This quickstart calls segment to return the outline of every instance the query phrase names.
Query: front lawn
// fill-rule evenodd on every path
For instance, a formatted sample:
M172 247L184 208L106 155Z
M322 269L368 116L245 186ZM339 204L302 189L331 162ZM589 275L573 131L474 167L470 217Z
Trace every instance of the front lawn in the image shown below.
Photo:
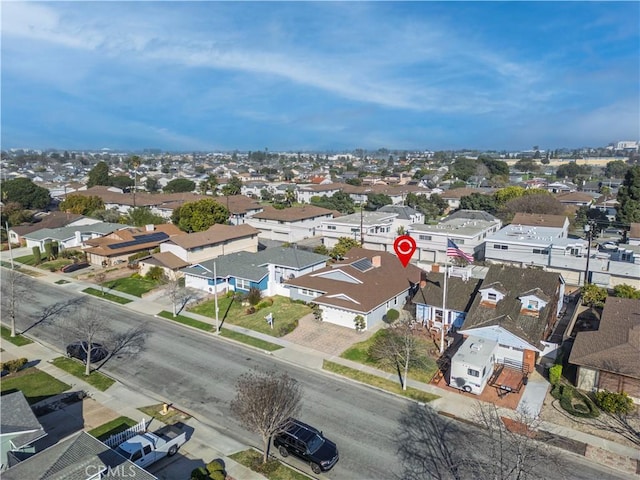
M131 302L133 300L122 297L118 295L112 294L105 291L103 293L101 290L91 287L89 287L81 291L88 294L115 302L121 304L126 304Z
M32 266L46 270L52 271L58 271L64 266L72 263L74 261L71 259L59 258L51 261L47 261L43 253L41 256L41 261L36 266L35 257L32 255L28 255L15 258L14 261L26 265Z
M381 365L369 356L368 352L370 347L380 335L384 335L384 329L379 330L367 340L355 344L343 352L340 356L346 359L383 370L389 373L396 373L395 369ZM426 366L419 368L411 368L409 371L409 376L411 379L425 383L429 383L438 369L437 364L434 359L428 359ZM419 341L424 344L424 353L428 352L432 344L430 340L426 338L420 338Z
M2 339L8 341L13 344L17 346L21 346L33 343L30 339L20 335L16 335L15 337L11 337L11 329L3 326L0 326L0 334Z
M30 405L34 404L49 397L60 394L70 389L71 387L46 373L34 367L30 367L5 376L0 383L0 389L3 394L18 391L22 391L27 401Z
M163 284L161 281L150 280L143 277L135 277L127 277L114 280L103 283L104 288L118 291L139 297Z
M262 299L260 303L268 303L271 299L273 303L252 313L248 313L250 306L242 306L241 299L228 296L218 299L220 321L228 322L255 331L277 337L285 335L296 329L298 320L313 311L308 305L298 302L293 302L288 298L280 296L275 296ZM214 299L201 303L189 310L215 319ZM265 318L269 313L273 313L274 324L272 329Z
M99 440L103 441L107 439L111 436L126 430L131 427L139 423L125 416L121 416L111 421L97 427L87 432Z
M63 357L59 357L52 360L53 365L86 382L101 391L107 390L115 381L109 377L95 370L91 372L89 376L85 376L85 365L79 361L69 358Z

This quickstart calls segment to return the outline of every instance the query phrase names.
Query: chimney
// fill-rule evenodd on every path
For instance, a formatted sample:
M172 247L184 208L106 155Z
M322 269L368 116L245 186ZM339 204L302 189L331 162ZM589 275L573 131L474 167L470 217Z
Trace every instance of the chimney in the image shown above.
M379 255L375 255L377 256L372 257L371 262L372 260L372 264L375 268L379 268L381 265L381 256Z
M439 273L440 271L440 266L437 264L432 264L432 272L435 273Z
M147 232L151 232L154 231L154 224L147 224L145 227L145 228Z
M420 289L421 289L425 288L427 283L425 279L422 279L420 282Z

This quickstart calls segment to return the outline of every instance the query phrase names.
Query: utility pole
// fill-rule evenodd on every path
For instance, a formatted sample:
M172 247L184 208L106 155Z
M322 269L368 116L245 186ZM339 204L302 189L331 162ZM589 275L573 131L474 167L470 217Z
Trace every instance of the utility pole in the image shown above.
M593 230L593 222L589 222L588 224L584 226L584 230L587 234L587 243L588 241L587 250L587 255L585 273L584 277L583 286L586 286L589 282L588 280L589 276L589 269L590 253L591 245Z
M219 334L219 312L218 301L217 278L217 274L216 263L214 260L214 266L213 264L214 270L214 302L216 326L216 334Z

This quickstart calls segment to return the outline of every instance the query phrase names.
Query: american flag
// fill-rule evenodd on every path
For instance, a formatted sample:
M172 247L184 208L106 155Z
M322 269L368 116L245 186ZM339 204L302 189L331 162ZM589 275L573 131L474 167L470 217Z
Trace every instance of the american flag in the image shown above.
M463 258L469 262L473 262L474 259L472 255L467 254L460 249L452 240L448 239L446 255L452 257L458 257Z

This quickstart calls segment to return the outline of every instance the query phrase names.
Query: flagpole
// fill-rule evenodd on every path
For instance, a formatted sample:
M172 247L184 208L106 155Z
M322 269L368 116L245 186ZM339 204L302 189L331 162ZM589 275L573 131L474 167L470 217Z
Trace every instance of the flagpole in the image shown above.
M448 264L448 255L445 249L445 265L444 274L443 289L442 312L442 316L440 342L440 355L444 352L444 335L446 312L446 303L448 275L447 276ZM447 235L446 242L446 246L448 250L449 237Z

